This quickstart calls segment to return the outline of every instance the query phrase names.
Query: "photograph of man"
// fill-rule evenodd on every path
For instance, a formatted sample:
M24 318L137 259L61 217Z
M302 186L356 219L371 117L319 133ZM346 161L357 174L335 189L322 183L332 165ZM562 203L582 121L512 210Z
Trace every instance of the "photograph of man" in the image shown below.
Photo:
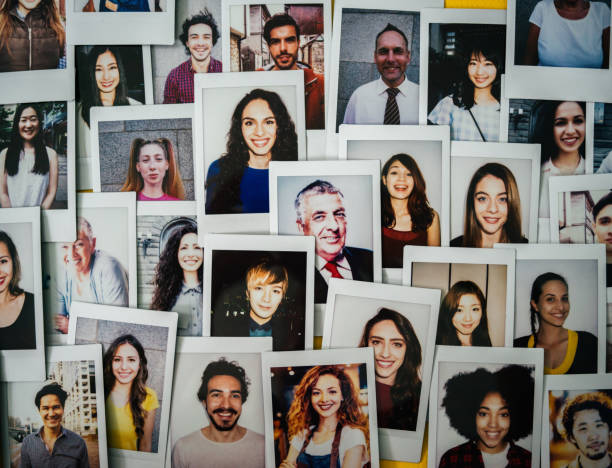
M404 32L389 22L386 27L377 34L375 42L374 59L380 78L362 85L353 92L350 98L344 114L343 124L383 124L388 125L411 124L418 124L419 85L408 80L406 76L406 68L410 63L411 56L408 44L408 40Z
M222 63L211 56L211 50L220 38L217 23L208 10L205 9L184 21L182 25L182 33L178 36L190 58L170 71L165 81L163 104L180 103L194 103L194 73L217 73L222 72Z
M210 424L179 439L172 449L172 468L191 468L205 465L220 468L264 468L264 436L238 424L242 411L242 407L248 397L250 381L243 367L234 362L222 358L209 364L203 372L201 383L197 396L207 414Z
M64 407L68 394L59 384L53 382L42 387L35 396L35 404L38 409L43 425L39 430L26 436L21 445L21 451L20 468L61 466L68 468L90 468L85 440L74 432L62 427L62 423L64 412Z
M306 129L324 129L324 75L315 72L309 65L298 61L298 53L300 49L300 29L295 19L287 13L276 13L265 23L263 35L273 62L259 69L259 71L280 70L303 70L304 74Z
M373 281L373 252L367 249L345 246L347 231L347 214L344 204L344 196L341 191L329 182L321 180L316 180L305 187L298 193L295 202L297 228L302 235L315 236L315 267L315 303L325 303L327 296L327 284L330 278L340 278L364 281Z
M68 333L70 306L73 300L99 304L122 306L128 306L128 277L127 272L118 259L102 250L96 249L96 239L91 224L84 217L77 217L77 240L72 243L66 243L62 244L64 273L63 278L58 280L58 295L59 311L55 317L55 326L57 330L64 334Z

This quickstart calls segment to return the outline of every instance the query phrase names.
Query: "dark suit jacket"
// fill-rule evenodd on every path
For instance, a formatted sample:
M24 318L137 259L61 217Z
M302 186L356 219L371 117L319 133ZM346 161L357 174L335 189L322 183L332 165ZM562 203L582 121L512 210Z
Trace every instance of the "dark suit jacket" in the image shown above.
M344 247L343 254L347 260L351 268L352 275L354 280L373 282L373 253L371 250L353 247ZM326 303L328 287L327 283L317 268L315 270L315 303Z

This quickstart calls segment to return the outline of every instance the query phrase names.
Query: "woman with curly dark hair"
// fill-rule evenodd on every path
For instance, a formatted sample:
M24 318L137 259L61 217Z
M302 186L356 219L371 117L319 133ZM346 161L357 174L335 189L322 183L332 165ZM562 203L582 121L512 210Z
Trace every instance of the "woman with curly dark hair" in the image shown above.
M256 88L244 96L233 112L230 129L227 136L226 153L210 165L206 180L206 214L254 213L265 213L269 212L268 169L270 161L297 161L297 136L294 123L278 93Z
M385 164L382 169L381 200L382 230L382 255L384 268L401 268L403 263L403 247L407 245L440 246L440 223L438 213L430 207L427 197L425 180L415 160L409 155L401 153L392 156Z
M178 312L179 317L177 329L177 334L185 336L202 336L203 317L202 312L202 301L203 249L198 243L196 226L190 223L176 229L169 238L157 264L153 282L155 289L151 305L151 310L157 310Z
M154 427L156 410L160 407L155 390L145 386L148 378L147 360L143 346L136 337L130 334L125 334L115 339L105 352L103 359L108 441L109 447L119 449L148 452L152 451L152 436Z
M448 380L444 387L446 391L442 403L452 428L469 441L445 451L439 463L439 468L477 466L486 468L503 466L508 467L526 468L531 466L531 452L515 444L517 440L524 438L532 433L534 402L534 380L532 376L532 369L526 366L516 365L507 365L494 372L480 367L472 372L459 373Z
M359 347L374 347L375 365L378 426L384 428L415 431L417 422L421 387L421 379L419 375L419 369L422 363L422 352L419 340L409 320L398 312L387 308L381 308L376 315L366 323Z

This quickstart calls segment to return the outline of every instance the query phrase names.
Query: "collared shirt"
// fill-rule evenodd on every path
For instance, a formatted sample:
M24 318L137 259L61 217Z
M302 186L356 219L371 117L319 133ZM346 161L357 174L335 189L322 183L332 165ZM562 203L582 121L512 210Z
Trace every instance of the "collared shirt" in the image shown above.
M171 311L178 312L178 319L177 334L183 336L202 336L203 320L203 299L202 297L203 291L201 282L197 287L188 287L184 282L182 288L176 299Z
M438 468L449 468L453 467L460 468L485 468L481 452L477 447L475 442L470 441L450 449L442 456ZM510 442L510 447L507 454L507 467L512 468L531 468L531 452Z
M84 439L77 434L63 427L59 436L56 440L51 453L49 451L42 437L42 432L45 427L41 427L38 432L30 434L24 439L21 448L21 455L20 468L89 468L89 463L87 449Z
M334 262L337 267L338 271L343 278L351 280L353 279L352 271L349 263L345 256L335 258ZM327 283L332 276L332 273L324 267L328 261L318 255L316 257L316 267L319 271Z
M383 124L385 111L388 95L386 91L388 87L380 77L379 79L365 84L356 89L351 96L345 111L343 123L348 124ZM411 125L418 124L419 116L419 86L406 78L398 88L400 92L396 95L396 100L400 113L400 124L405 125Z
M256 322L250 317L249 320L249 337L261 337L272 336L272 320L260 325Z
M458 141L477 141L482 142L483 138L478 129L483 133L486 142L497 142L500 138L500 104L496 103L489 105L482 105L476 104L469 110L460 107L454 104L452 96L447 96L440 100L428 116L428 120L437 125L451 125L451 140Z
M194 103L194 74L197 73L193 70L191 56L189 59L170 71L166 80L164 91L164 104L181 103ZM207 72L210 73L217 73L222 72L222 63L211 56Z

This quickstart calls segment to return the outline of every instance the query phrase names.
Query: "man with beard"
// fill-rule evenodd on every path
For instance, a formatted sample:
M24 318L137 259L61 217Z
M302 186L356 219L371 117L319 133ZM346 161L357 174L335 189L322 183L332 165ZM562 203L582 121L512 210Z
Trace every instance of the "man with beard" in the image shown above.
M566 466L566 468L607 468L612 466L612 454L608 451L612 426L612 399L607 395L601 392L592 392L594 393L581 394L568 401L563 412L562 421L566 439L574 445L579 451L575 459Z
M241 415L243 403L247 400L249 382L245 370L235 362L228 362L224 357L219 360L211 362L204 371L197 395L207 414L211 424L179 439L174 446L172 452L172 468L192 468L206 466L221 468L263 468L265 463L264 448L264 436L239 425L238 421Z

